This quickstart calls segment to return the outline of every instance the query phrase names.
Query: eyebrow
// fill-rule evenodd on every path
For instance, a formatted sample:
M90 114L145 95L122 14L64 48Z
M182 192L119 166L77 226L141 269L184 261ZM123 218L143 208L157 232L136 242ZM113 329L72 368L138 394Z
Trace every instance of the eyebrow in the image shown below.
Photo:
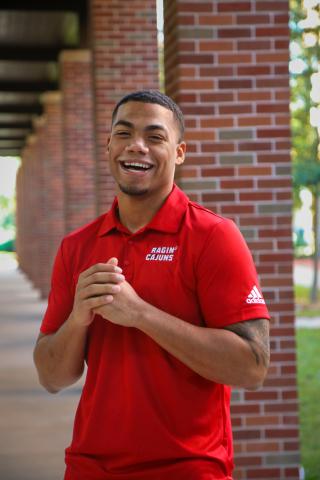
M166 128L163 125L159 124L150 124L152 125L148 125L145 129L147 131L161 130L165 132L166 133L168 133ZM126 120L121 120L120 118L114 125L114 127L121 126L121 125L132 129L134 128L134 124Z

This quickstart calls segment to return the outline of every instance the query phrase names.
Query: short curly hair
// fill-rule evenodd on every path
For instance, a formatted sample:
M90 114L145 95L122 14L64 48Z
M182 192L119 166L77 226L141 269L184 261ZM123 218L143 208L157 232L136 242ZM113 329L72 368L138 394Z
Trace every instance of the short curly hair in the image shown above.
M185 130L183 113L179 107L171 98L157 90L142 90L130 93L121 98L115 107L112 113L112 124L114 123L119 107L124 104L130 101L157 104L173 112L179 131L179 142L183 140Z

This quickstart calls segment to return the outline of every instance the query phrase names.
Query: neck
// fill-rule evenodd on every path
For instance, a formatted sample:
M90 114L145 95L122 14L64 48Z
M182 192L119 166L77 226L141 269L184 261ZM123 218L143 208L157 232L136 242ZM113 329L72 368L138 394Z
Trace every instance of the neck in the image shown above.
M149 223L157 212L161 207L172 189L160 196L153 197L148 194L139 196L125 194L120 191L117 192L118 204L120 221L130 232L135 233Z

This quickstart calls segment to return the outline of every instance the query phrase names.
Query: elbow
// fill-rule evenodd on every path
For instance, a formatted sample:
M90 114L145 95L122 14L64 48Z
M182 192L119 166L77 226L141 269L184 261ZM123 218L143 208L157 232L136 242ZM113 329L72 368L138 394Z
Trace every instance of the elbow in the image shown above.
M42 365L41 364L41 360L37 358L37 353L35 349L33 357L34 361L34 363L38 376L39 384L48 392L53 394L57 393L62 389L54 385L50 380L50 375L44 370Z
M268 366L264 366L259 368L258 367L253 369L252 370L248 376L247 374L246 381L244 387L246 390L255 391L260 390L263 386L268 370Z
M39 382L42 387L49 393L54 394L58 393L58 392L62 389L50 383L39 376Z
M257 391L261 389L263 385L263 382L252 382L247 384L243 387L247 390L252 391Z
M61 388L57 386L52 382L50 380L48 377L49 376L44 374L46 373L40 371L36 364L36 367L38 375L38 379L41 386L49 393L54 394L58 393L61 389Z

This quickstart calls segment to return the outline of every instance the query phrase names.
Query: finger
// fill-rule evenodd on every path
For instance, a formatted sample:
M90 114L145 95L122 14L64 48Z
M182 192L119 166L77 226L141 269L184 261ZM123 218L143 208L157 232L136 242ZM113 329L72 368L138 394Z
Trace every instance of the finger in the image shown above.
M94 273L89 276L79 280L78 286L78 290L81 289L85 288L90 285L99 284L118 284L122 283L125 279L124 275L117 273L95 272L97 273Z
M108 272L121 273L122 269L116 265L112 263L98 263L94 265L93 265L87 269L80 273L79 278L85 278L96 272Z
M107 264L111 264L117 266L118 264L118 259L115 257L111 257L107 262Z
M101 307L110 303L113 301L113 296L111 295L103 295L105 296L94 297L87 299L84 303L87 309L92 310Z
M121 289L120 285L116 284L91 284L79 292L79 298L82 300L87 300L87 299L111 294L112 295L118 293Z

